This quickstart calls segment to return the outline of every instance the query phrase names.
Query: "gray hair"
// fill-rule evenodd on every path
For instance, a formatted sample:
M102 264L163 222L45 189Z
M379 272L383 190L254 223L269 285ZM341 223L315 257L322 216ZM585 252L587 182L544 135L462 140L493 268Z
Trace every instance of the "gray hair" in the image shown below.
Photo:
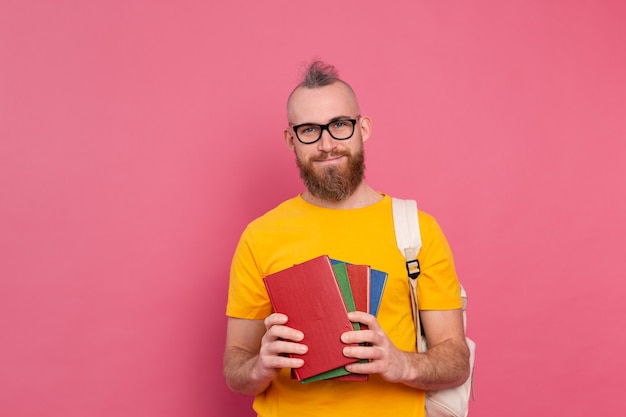
M333 84L337 82L345 85L350 92L354 100L355 104L358 109L358 104L355 93L350 85L338 77L338 73L336 69L333 65L327 64L319 60L315 60L306 67L302 82L296 86L289 96L287 102L287 111L289 115L289 110L291 99L295 92L298 88L314 89L324 87Z
M329 85L339 81L344 82L338 78L338 73L334 66L323 62L319 60L316 60L309 64L304 75L303 80L299 85L299 87L311 88L317 88Z

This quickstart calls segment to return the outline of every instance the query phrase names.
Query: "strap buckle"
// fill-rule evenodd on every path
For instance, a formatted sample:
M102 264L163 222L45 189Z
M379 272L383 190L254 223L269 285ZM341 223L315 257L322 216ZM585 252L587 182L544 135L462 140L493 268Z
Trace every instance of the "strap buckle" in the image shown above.
M408 274L408 276L412 279L417 279L421 271L419 261L415 259L406 262L406 267Z

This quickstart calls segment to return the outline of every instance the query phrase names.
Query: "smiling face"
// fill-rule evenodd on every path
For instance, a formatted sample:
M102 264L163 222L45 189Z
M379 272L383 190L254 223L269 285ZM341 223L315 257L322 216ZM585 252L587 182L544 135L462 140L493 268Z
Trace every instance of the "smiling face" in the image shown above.
M325 125L331 121L339 119L357 119L353 135L347 140L334 140L327 130L323 131L320 140L311 144L304 144L298 141L292 128L285 129L285 141L295 153L301 177L310 193L317 198L330 201L339 201L351 195L364 179L364 166L363 143L370 137L371 123L368 117L359 117L359 107L352 89L342 82L335 82L326 86L315 88L298 87L292 94L289 100L287 109L290 126L312 123Z

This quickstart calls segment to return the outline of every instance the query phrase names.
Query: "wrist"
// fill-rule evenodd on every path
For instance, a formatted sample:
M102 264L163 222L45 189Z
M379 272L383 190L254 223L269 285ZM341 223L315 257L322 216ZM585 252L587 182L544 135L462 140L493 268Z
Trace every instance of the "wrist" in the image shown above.
M423 354L414 352L403 352L404 361L402 369L403 370L401 382L407 385L414 386L419 379L421 374L420 370L420 363L422 359Z

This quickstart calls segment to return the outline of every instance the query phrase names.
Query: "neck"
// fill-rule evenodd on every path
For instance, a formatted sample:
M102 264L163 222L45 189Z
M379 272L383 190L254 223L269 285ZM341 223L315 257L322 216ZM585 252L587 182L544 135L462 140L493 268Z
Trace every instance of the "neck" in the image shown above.
M339 209L353 209L365 207L375 203L381 200L383 196L374 190L363 181L351 195L339 201L325 200L314 196L307 189L302 195L304 200L314 205L326 208Z

